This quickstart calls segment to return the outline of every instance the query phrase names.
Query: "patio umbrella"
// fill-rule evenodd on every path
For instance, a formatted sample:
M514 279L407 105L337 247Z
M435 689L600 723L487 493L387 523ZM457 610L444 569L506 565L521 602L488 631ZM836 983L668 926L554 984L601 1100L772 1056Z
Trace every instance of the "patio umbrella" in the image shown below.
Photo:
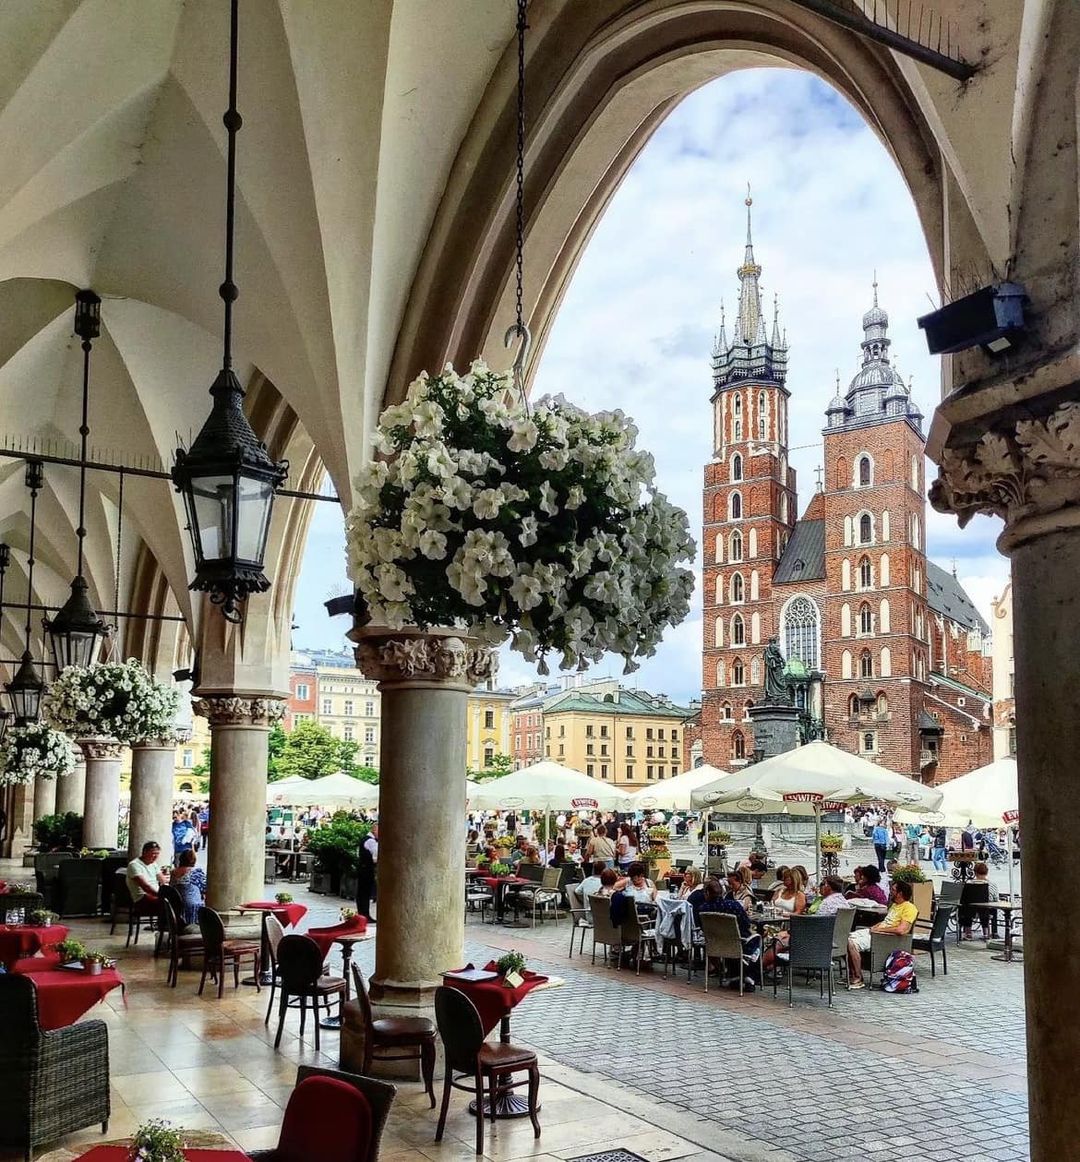
M814 817L818 873L820 879L820 818L822 810L856 803L877 802L893 807L902 806L930 811L936 810L941 801L942 793L822 741L815 741L724 777L691 793L692 805L710 808L722 807L735 813L752 815L782 812L789 814Z
M378 785L359 780L343 772L337 772L313 780L299 779L295 782L288 780L289 785L281 791L282 783L270 784L268 788L268 797L273 796L270 801L286 803L293 806L309 806L365 808L377 807L379 799ZM279 800L275 797L279 791L285 797Z
M669 779L665 779L653 786L647 786L632 793L630 797L634 808L670 810L689 810L691 806L691 792L724 776L727 772L706 764L700 767L689 770Z
M291 792L306 789L312 782L299 776L291 776L284 779L267 783L266 800L268 806L292 805L292 801L289 797Z

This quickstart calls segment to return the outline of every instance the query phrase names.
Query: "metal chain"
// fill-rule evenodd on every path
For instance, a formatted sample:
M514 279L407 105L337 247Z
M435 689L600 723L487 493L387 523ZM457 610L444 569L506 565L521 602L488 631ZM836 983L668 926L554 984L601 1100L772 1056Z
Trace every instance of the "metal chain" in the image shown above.
M525 35L527 27L527 0L517 0L517 46L518 64L517 87L515 244L516 285L515 290L515 322L504 335L504 345L510 347L515 338L519 344L512 368L514 385L526 416L531 415L525 388L525 364L531 342L531 334L524 320L523 291L524 207L525 105Z
M124 492L124 474L122 470L119 475L119 487L116 544L116 567L114 579L114 599L113 608L118 611L120 607L120 580L122 561L121 551L122 545L123 512ZM119 623L114 628L114 648L119 635Z

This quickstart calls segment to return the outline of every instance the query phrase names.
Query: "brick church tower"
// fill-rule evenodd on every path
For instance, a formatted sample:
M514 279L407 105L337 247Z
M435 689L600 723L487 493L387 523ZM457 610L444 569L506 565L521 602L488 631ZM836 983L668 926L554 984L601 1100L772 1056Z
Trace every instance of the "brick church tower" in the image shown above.
M924 540L925 517L922 416L890 361L887 314L878 304L875 282L873 307L863 316L862 364L843 397L838 393L828 406L824 436L827 483L824 495L826 588L822 635L827 683L825 712L835 744L877 760L895 771L919 770L920 744L919 717L929 676L927 647L929 616L927 605L928 571Z
M748 195L745 257L737 272L740 283L739 307L730 344L723 318L712 356L714 453L705 468L703 502L703 666L701 731L705 754L718 753L721 738L734 757L749 757L754 745L746 708L762 697L762 651L776 628L773 575L795 523L796 475L788 464L787 346L780 333L776 307L769 338L762 309L759 279L762 269L754 259Z

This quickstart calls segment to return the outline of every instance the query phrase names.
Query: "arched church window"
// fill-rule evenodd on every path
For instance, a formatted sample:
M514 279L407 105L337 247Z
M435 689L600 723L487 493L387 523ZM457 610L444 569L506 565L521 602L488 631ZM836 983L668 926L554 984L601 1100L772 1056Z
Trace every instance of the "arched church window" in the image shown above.
M736 491L730 495L730 519L734 520L741 519L743 510L742 505L742 497L740 492Z
M860 456L857 462L858 480L858 487L869 487L872 483L872 465L869 456L865 455Z
M740 454L736 453L732 456L731 465L731 480L735 483L743 480L743 460Z
M860 660L860 677L865 679L873 677L873 657L869 649L861 651Z
M731 704L725 702L722 707L722 718L726 721L731 721L733 717Z
M732 562L741 562L743 559L743 544L741 532L737 530L731 533L729 559Z
M873 615L869 603L864 602L861 606L859 611L860 627L860 633L865 635L873 633Z
M872 543L873 535L873 524L871 515L868 513L864 513L860 516L859 523L859 540L860 544L868 544Z
M782 614L782 638L785 656L789 658L797 658L810 670L819 669L819 616L816 604L808 597L800 595L790 599L785 605Z
M732 576L731 583L731 603L742 603L745 599L745 592L744 579L740 573L737 573Z
M732 745L731 750L732 758L737 759L745 759L745 740L741 731L735 730L732 735Z
M860 560L859 565L859 586L864 589L871 588L873 581L872 566L869 557L864 555Z
M741 659L736 659L732 666L732 684L736 686L741 686L745 685L745 668Z
M735 614L732 620L731 637L732 645L741 645L745 644L745 627L743 617L739 614Z
M850 718L857 718L859 714L860 706L859 700L857 695L853 693L850 696L848 704Z

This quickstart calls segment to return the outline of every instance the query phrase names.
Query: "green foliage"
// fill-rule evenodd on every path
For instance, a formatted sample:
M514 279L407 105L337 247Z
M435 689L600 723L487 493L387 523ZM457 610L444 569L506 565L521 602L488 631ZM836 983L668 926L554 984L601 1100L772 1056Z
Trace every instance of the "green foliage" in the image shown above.
M510 865L500 862L495 862L490 865L489 869L493 877L509 876L513 870Z
M280 759L284 749L287 736L280 722L275 722L268 735L268 781L276 781L284 776L280 770Z
M373 768L360 765L356 761L359 744L353 740L339 740L324 726L316 722L307 720L296 723L289 733L282 732L277 740L271 731L270 741L269 776L271 781L294 776L313 779L340 771L365 782L378 783L378 772Z
M339 811L327 822L309 831L307 837L307 848L313 853L322 871L343 873L357 868L357 855L360 844L371 830L371 825L355 818L346 812Z
M47 926L59 918L58 914L46 909L35 909L28 914L29 923L35 926Z
M47 850L67 847L80 848L82 843L83 816L72 811L67 813L44 816L34 824L35 841L40 849Z
M838 851L842 850L844 841L844 836L827 832L820 835L820 846L823 851Z
M927 878L918 864L905 864L897 867L890 872L890 880L912 883L919 883L926 882Z
M131 1141L132 1150L131 1157L142 1162L184 1162L185 1158L184 1149L185 1143L183 1131L171 1127L169 1123L160 1119L152 1119L138 1127Z
M510 756L503 754L497 754L493 756L491 765L473 770L467 770L466 774L469 779L475 781L483 781L489 779L500 778L513 773L513 762Z
M280 904L288 904L293 902L293 896L287 892L279 892L275 894L275 901Z
M73 961L81 961L86 954L87 950L81 942L75 939L69 938L56 944L55 949L59 954L61 963L67 963Z
M727 845L731 843L732 837L731 833L721 830L710 830L708 833L708 843L716 845Z
M496 960L496 967L498 972L504 976L512 972L522 973L526 966L526 959L524 955L516 951L512 950Z
M665 847L659 848L649 848L642 853L642 858L647 862L651 864L657 863L661 860L671 860L671 853L669 849Z
M647 836L651 840L662 840L667 841L670 837L670 828L665 825L657 825L648 828Z

